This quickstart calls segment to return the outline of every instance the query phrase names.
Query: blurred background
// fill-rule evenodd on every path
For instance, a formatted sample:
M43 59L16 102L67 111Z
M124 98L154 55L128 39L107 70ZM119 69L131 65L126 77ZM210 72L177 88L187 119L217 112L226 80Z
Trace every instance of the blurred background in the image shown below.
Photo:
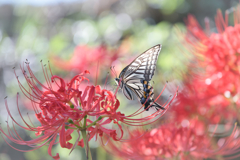
M83 72L86 69L91 71L89 77L92 83L95 83L97 67L99 62L98 84L103 85L111 66L115 66L117 74L138 55L149 48L159 43L163 46L158 62L158 68L154 78L155 84L160 89L155 92L160 92L166 80L177 85L181 82L181 77L177 76L180 70L184 72L184 67L185 60L178 47L180 37L175 33L176 27L184 31L184 20L188 14L193 14L203 27L205 17L209 17L210 23L214 25L214 17L218 8L224 11L238 4L239 0L170 0L87 0L43 0L39 1L21 0L0 0L0 108L0 117L1 126L6 129L6 111L4 103L4 97L8 96L8 104L15 118L19 119L16 106L16 93L20 91L19 87L12 68L16 66L16 71L23 83L19 65L28 59L31 67L37 78L43 83L45 81L42 75L42 70L40 60L43 60L43 64L50 63L53 74L70 79L76 74ZM47 153L48 146L46 146L34 151L24 153L15 150L10 147L0 137L0 160L47 160L52 158ZM53 148L53 153L59 152L62 160L73 159L85 159L85 155L84 150L78 147L69 155L69 150L63 149L58 145ZM92 140L91 144L93 159L111 159L118 159L108 154L100 147L98 143ZM138 106L138 102L128 102L122 94L118 94L122 100L121 107L132 105ZM22 100L23 102L19 104L23 112L27 112L29 102ZM18 128L21 136L27 140L29 133ZM30 149L25 146L19 146L12 144L17 148L25 150ZM113 73L108 85L112 88L114 75ZM92 62L93 55L97 55L97 60Z

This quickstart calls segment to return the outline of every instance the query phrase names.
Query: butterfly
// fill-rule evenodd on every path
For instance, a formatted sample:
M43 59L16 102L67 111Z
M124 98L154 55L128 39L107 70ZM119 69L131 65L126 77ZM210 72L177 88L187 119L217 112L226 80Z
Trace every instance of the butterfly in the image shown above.
M154 97L153 89L149 82L152 78L156 67L156 64L162 45L160 44L157 45L147 50L141 54L136 58L127 66L120 73L118 78L114 78L117 84L121 88L123 93L126 97L127 99L132 100L134 99L134 94L136 95L139 100L144 106L145 109L148 110L149 106L153 107L157 110L159 110L159 108L164 110L166 108L162 107L159 103L154 102L153 95Z

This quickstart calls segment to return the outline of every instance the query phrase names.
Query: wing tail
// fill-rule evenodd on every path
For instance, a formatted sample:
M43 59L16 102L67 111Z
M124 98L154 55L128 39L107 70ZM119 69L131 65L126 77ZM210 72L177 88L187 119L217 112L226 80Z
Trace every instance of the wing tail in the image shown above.
M155 101L152 105L153 108L154 106L156 110L163 109L161 110L165 110L165 108L161 106L161 105L156 102Z

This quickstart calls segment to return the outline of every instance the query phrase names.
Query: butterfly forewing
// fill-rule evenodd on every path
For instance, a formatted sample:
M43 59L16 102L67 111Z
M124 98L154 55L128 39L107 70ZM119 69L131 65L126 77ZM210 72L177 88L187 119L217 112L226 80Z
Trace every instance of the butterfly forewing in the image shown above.
M135 79L139 79L139 80L143 79L149 81L151 80L154 74L155 68L156 68L156 64L160 50L161 50L161 46L160 44L151 48L143 53L134 60L127 68L122 75L123 80L127 83L131 84L132 83L131 80Z

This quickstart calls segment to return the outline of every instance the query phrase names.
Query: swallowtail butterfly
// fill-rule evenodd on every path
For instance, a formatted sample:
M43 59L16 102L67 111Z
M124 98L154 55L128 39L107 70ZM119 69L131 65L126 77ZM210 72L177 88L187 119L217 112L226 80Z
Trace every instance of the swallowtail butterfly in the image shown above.
M145 109L148 110L150 105L152 106L150 107L155 107L156 110L161 109L166 109L157 103L155 101L154 103L153 95L154 97L153 89L149 82L152 78L156 67L156 63L161 49L162 44L158 44L144 52L135 59L127 66L122 70L119 76L119 78L115 78L116 83L119 85L127 99L131 100L135 99L133 94L135 94L139 100L144 106Z

